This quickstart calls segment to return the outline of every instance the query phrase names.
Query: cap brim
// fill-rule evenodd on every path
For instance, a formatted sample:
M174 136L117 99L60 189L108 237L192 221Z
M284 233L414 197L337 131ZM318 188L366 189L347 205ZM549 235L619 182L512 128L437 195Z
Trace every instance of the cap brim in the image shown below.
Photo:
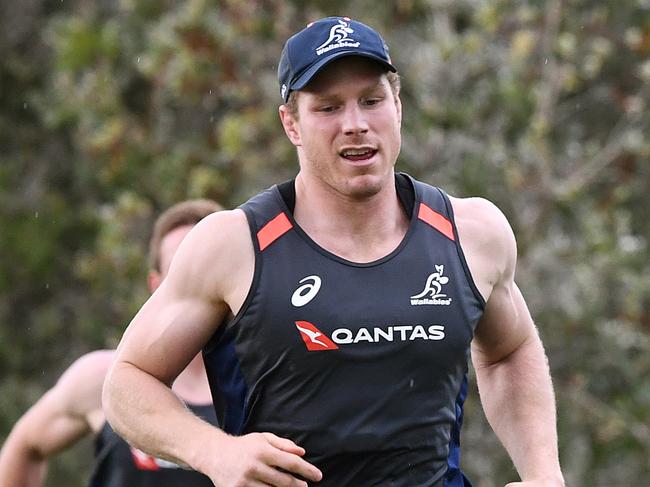
M395 72L398 70L384 59L377 55L370 53L355 51L339 51L321 60L312 66L297 78L291 85L290 90L293 91L303 89L314 77L319 72L327 65L335 60L345 57L354 56L367 58L376 61L390 71Z

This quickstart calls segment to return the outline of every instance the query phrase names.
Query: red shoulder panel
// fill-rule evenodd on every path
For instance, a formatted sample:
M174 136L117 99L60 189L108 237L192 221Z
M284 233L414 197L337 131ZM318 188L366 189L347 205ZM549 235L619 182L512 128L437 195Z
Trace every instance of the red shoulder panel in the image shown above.
M257 234L260 250L261 252L277 239L292 228L292 224L289 220L286 214L282 212L275 217L259 230Z
M455 242L455 238L452 224L446 217L432 209L423 203L420 203L418 218L431 226L451 240Z

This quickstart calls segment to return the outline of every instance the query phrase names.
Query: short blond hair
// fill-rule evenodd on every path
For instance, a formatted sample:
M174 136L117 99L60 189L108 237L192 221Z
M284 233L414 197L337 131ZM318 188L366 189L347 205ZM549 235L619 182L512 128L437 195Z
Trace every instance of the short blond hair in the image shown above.
M152 234L149 243L149 252L148 257L149 265L149 269L160 272L160 248L163 238L170 232L179 227L187 225L194 225L210 214L223 209L221 205L214 201L209 199L193 199L180 202L172 206L163 212L155 221Z

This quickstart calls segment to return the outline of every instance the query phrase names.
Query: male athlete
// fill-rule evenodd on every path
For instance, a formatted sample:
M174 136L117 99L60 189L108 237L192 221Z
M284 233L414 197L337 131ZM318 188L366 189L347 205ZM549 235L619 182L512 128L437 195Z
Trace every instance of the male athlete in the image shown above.
M18 421L6 441L0 454L0 487L37 487L44 484L48 458L69 447L88 434L96 435L96 451L95 466L90 483L91 487L205 487L214 485L205 475L153 457L131 447L111 429L105 419L101 404L101 393L105 375L115 354L114 350L100 350L86 354L71 365L56 384ZM194 225L206 216L222 208L211 200L190 200L175 205L162 213L156 222L150 244L150 269L148 277L149 288L152 292L159 286L166 274L173 256L181 241ZM198 354L180 374L174 384L174 393L195 413L211 423L217 424L203 362Z
M191 232L181 246L165 282L137 314L124 335L103 391L109 422L141 449L187 464L207 474L217 486L416 486L457 487L471 485L460 470L460 430L470 350L486 415L513 460L521 479L510 487L559 487L564 485L558 459L554 395L544 350L523 298L514 281L517 245L507 220L495 206L480 198L460 199L394 170L401 146L399 80L381 35L362 23L345 18L320 19L290 38L282 51L278 72L283 103L278 110L286 135L297 150L299 171L295 179L264 191L235 210L209 216ZM168 388L188 360L202 348L222 428L216 428L189 414Z

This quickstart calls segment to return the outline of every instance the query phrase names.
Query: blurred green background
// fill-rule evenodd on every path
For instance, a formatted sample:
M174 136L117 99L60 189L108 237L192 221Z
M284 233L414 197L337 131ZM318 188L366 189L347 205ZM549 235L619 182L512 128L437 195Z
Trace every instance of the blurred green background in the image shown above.
M397 168L459 196L479 195L494 201L507 215L517 234L520 255L518 278L548 351L558 399L560 450L568 486L643 485L650 476L650 142L650 0L551 0L547 1L425 0L372 1L202 0L28 0L0 1L0 22L0 442L16 420L50 386L75 358L91 349L115 346L128 321L147 297L145 247L153 218L168 205L189 197L211 197L232 208L260 190L297 173L296 155L279 125L276 65L284 40L309 21L327 15L347 15L370 24L384 34L403 79L403 147ZM473 381L463 436L463 465L477 487L497 487L517 478L509 460L484 420ZM52 462L48 486L81 486L86 483L93 447L88 439Z

